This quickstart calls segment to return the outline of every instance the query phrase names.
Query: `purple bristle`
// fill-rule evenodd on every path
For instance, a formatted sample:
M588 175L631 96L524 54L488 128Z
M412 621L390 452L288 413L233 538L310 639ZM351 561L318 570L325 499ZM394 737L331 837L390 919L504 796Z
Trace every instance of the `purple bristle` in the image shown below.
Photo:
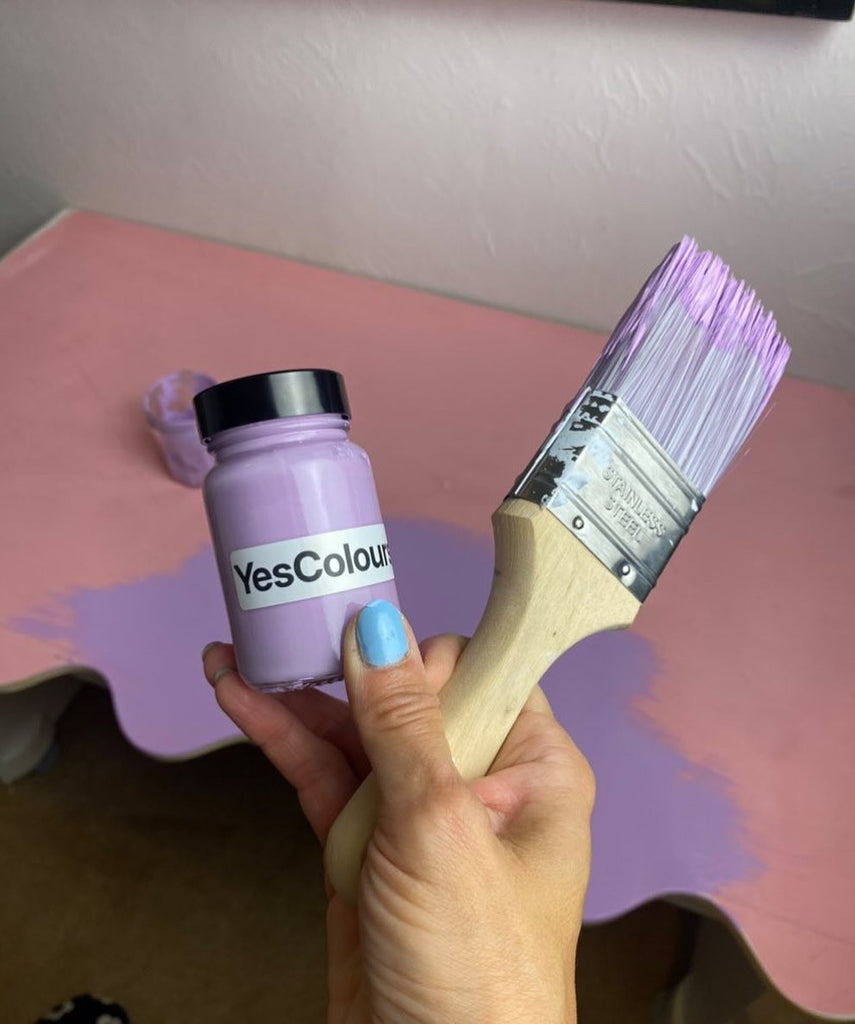
M611 336L584 386L618 395L664 449L696 489L707 495L731 462L759 418L784 370L790 350L771 313L765 312L752 291L735 279L722 260L710 252L700 252L693 239L683 238L657 267Z

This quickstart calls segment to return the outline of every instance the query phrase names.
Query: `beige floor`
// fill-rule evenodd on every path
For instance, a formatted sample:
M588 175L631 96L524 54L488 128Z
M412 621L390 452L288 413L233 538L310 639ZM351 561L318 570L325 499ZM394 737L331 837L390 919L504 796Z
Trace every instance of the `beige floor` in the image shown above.
M86 686L59 723L57 764L0 791L0 1024L29 1024L54 1003L85 990L108 995L125 1004L134 1024L251 1024L273 1022L316 1024L324 1020L324 905L318 849L289 788L254 749L242 744L185 763L158 763L139 753L120 736L106 692ZM683 970L686 917L666 904L654 904L609 925L584 930L579 957L580 1024L648 1024L655 996Z

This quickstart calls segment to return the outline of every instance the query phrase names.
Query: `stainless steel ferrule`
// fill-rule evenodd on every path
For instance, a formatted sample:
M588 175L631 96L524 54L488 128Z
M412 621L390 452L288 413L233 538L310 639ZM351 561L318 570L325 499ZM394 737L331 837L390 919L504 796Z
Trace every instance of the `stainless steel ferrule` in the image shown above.
M669 456L615 394L587 389L568 408L509 496L525 499L549 509L641 602L645 599L704 500Z

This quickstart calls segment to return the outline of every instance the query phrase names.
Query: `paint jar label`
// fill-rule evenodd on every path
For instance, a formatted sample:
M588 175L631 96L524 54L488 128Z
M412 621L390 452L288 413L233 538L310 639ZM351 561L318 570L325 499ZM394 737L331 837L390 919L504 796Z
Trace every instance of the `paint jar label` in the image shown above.
M230 557L233 581L240 606L244 611L299 601L360 588L394 579L384 524L375 524L264 544L232 551Z

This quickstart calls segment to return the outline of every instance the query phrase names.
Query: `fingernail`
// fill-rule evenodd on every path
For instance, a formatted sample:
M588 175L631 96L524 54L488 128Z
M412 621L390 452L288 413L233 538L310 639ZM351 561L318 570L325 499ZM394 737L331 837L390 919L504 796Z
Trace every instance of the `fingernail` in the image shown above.
M212 685L216 685L221 679L230 674L235 673L235 670L229 666L225 666L218 669L211 678Z
M364 663L374 667L385 667L401 661L408 649L408 640L399 611L387 601L377 600L366 605L359 614L356 625L356 635L359 649Z
M205 645L202 651L201 656L203 660L211 650L219 645L220 641L212 641Z

